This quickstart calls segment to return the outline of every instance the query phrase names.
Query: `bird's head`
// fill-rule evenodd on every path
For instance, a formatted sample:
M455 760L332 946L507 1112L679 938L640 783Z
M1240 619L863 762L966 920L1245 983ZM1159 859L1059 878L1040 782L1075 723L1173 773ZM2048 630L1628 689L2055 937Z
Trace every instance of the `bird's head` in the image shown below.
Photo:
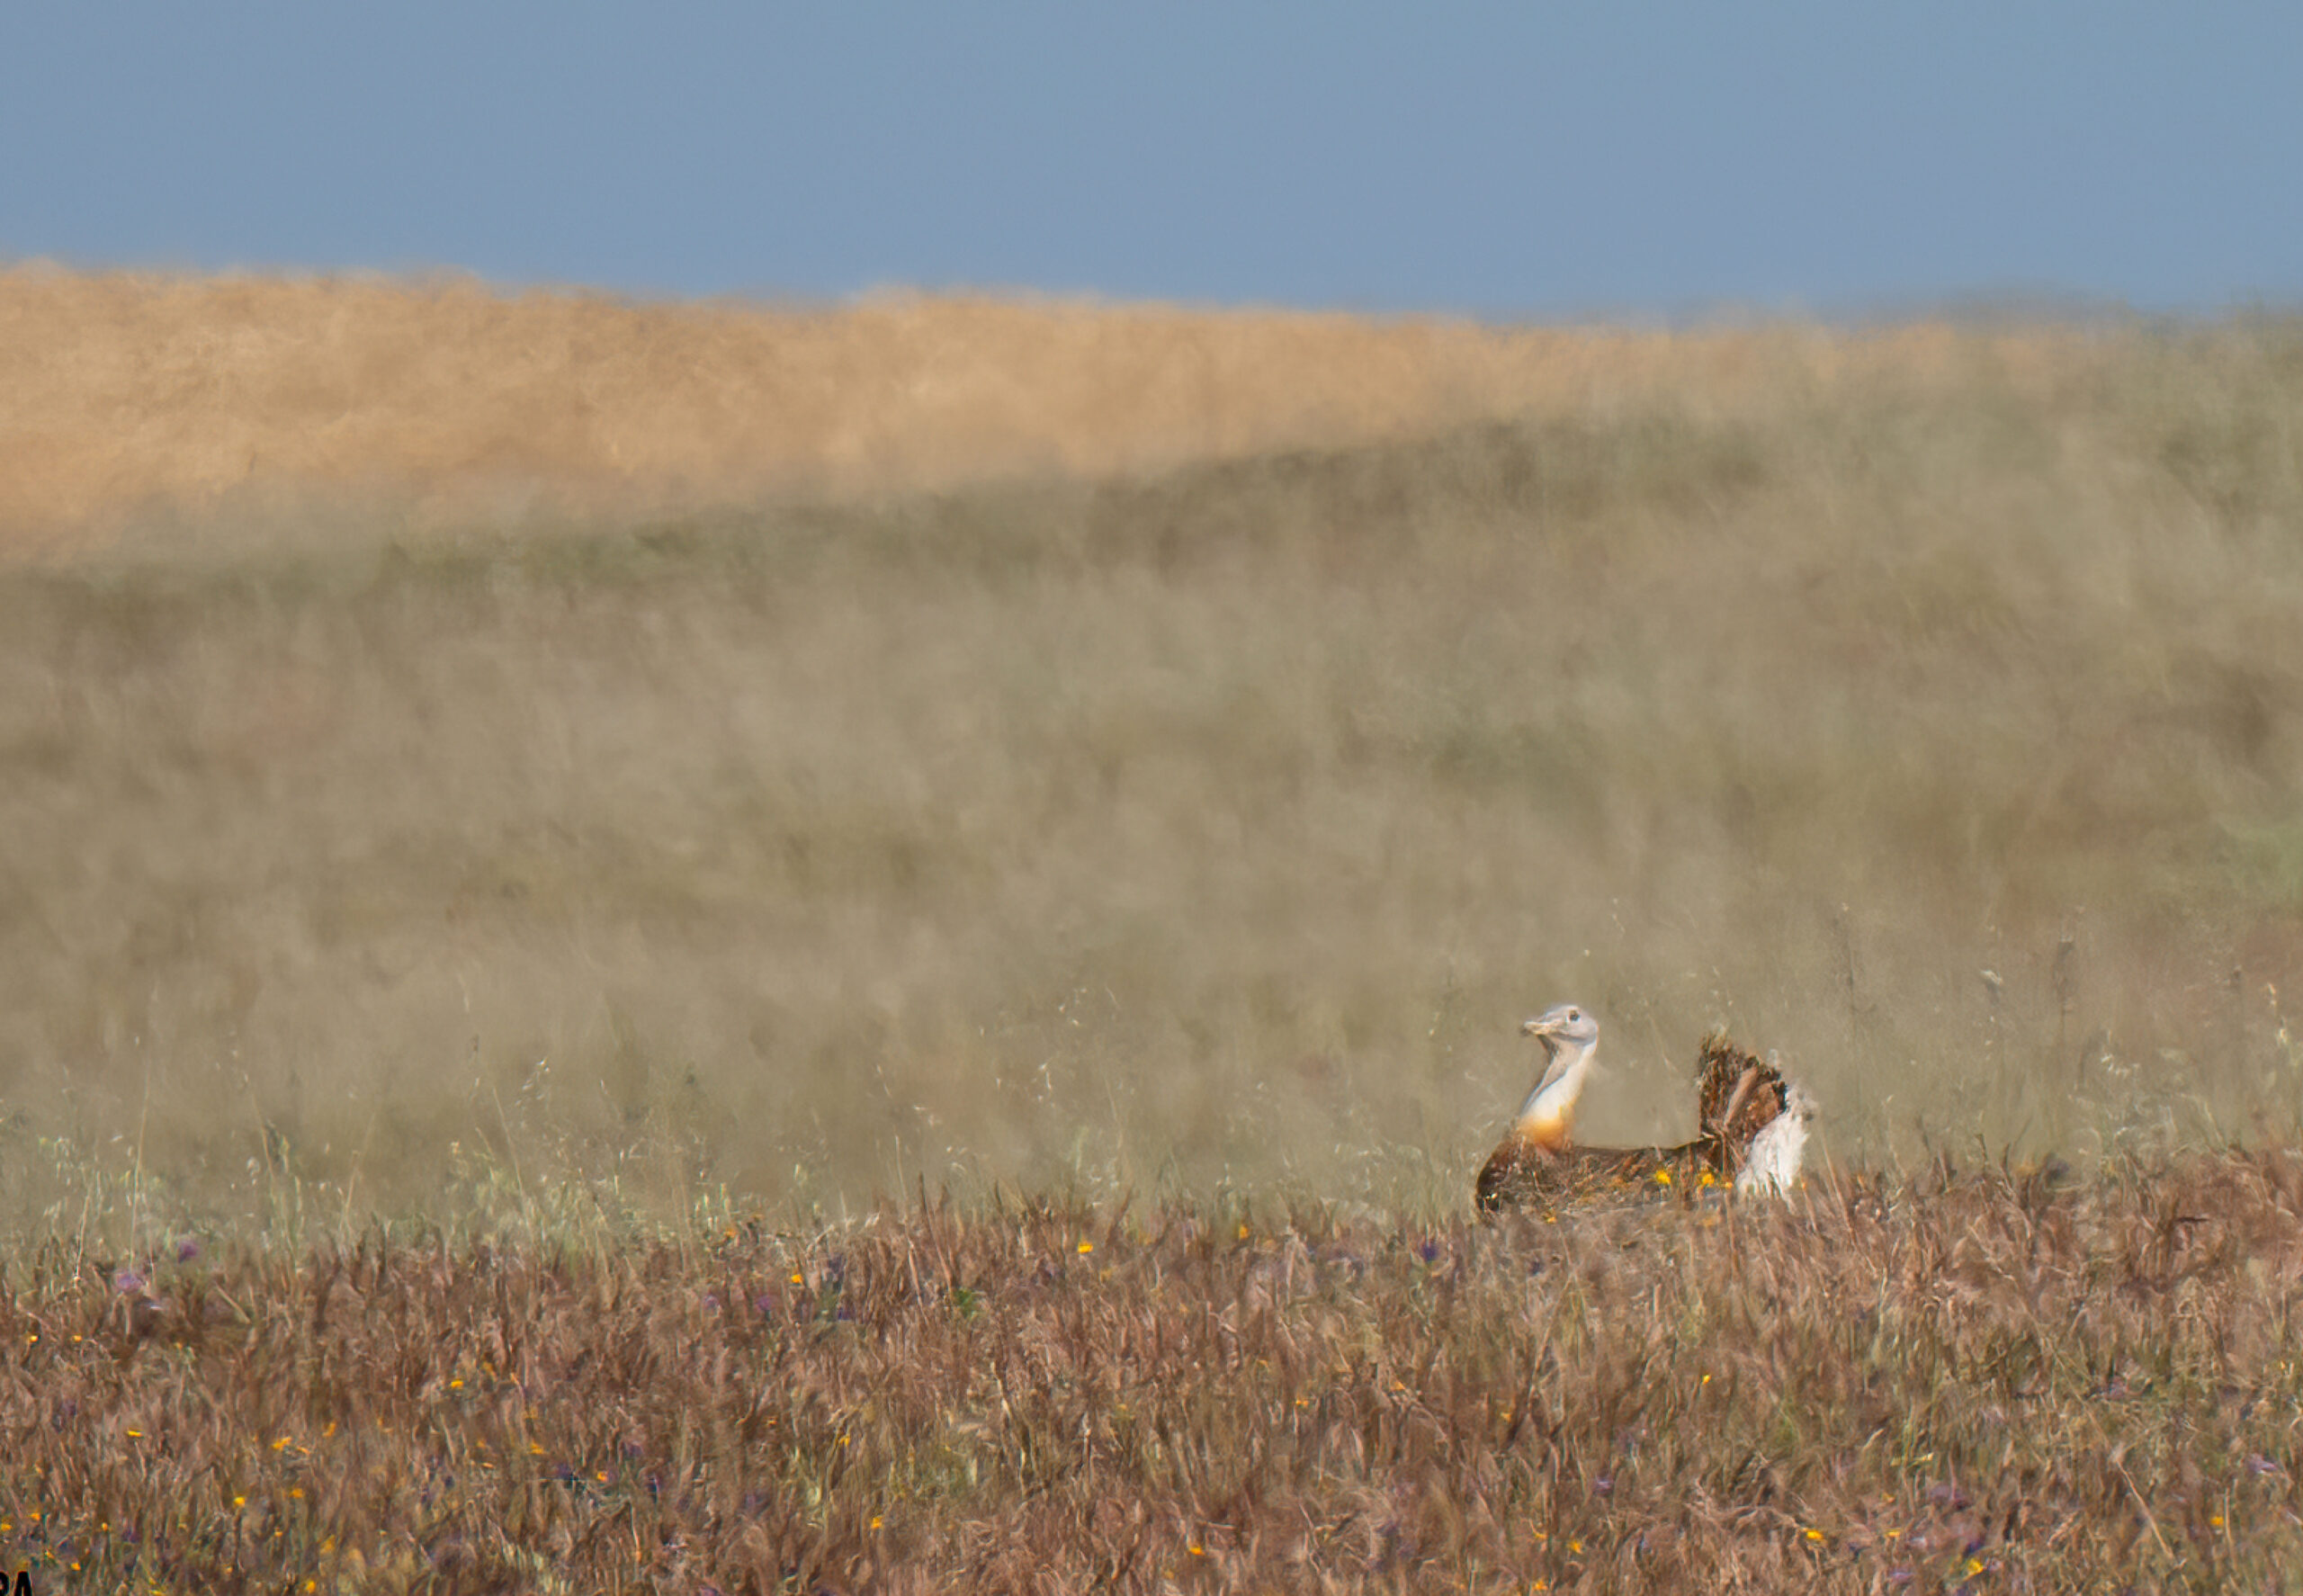
M1596 1042L1599 1029L1594 1017L1576 1004L1555 1005L1539 1017L1524 1021L1522 1033L1542 1042L1548 1054L1572 1054L1591 1048Z

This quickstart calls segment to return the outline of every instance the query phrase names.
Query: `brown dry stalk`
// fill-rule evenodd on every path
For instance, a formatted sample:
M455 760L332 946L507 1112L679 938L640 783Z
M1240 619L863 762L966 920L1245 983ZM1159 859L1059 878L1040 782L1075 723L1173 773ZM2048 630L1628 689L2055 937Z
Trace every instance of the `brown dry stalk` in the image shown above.
M740 1225L684 1246L635 1242L605 1254L364 1237L299 1261L244 1251L156 1269L163 1322L145 1337L124 1326L112 1280L56 1270L53 1251L12 1265L0 1312L7 1469L0 1478L0 1554L70 1588L608 1589L623 1581L683 1590L1397 1588L1932 1589L1979 1574L2045 1587L2261 1581L2303 1554L2290 1421L2303 1385L2288 1303L2303 1274L2303 1160L2281 1152L2120 1170L2082 1187L1987 1170L1809 1186L1789 1202L1596 1210L1415 1230L1337 1217L1170 1207L1123 1214L1041 1204L899 1209L809 1239Z

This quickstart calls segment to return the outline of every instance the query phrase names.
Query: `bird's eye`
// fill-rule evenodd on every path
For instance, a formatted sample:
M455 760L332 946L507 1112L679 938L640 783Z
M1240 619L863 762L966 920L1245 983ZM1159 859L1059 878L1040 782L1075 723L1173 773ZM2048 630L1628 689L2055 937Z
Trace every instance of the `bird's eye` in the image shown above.
M1579 1009L1570 1009L1566 1017L1571 1022L1579 1021L1582 1018Z

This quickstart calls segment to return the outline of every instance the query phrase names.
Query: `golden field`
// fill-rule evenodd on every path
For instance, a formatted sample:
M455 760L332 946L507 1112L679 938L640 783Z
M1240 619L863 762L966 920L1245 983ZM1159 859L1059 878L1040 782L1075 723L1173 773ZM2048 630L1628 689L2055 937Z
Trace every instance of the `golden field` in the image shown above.
M890 294L849 306L646 305L571 291L506 294L477 282L85 275L24 265L0 273L0 531L19 551L73 551L149 523L280 534L318 505L369 522L435 528L567 514L635 516L821 496L876 498L1021 477L1144 475L1208 459L1407 439L1492 417L1606 415L1658 401L1725 416L1802 390L1944 382L1980 355L2010 381L2035 390L2088 363L2081 341L2054 331L2015 331L1979 342L1927 325L1850 337L1779 328L1763 334L1485 328L1461 322Z

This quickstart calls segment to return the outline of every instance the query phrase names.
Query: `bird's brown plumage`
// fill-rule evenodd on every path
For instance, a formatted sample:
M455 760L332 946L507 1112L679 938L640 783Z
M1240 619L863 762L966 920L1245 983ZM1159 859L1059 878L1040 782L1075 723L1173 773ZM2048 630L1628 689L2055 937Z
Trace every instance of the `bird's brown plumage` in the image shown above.
M1713 1184L1732 1184L1746 1161L1754 1138L1786 1108L1789 1086L1777 1069L1716 1032L1704 1039L1697 1069L1698 1134L1695 1140L1671 1147L1626 1148L1577 1147L1564 1137L1536 1137L1516 1130L1495 1150L1479 1173L1475 1191L1481 1211L1552 1205L1595 1192L1639 1188L1661 1191L1700 1188L1708 1175Z

